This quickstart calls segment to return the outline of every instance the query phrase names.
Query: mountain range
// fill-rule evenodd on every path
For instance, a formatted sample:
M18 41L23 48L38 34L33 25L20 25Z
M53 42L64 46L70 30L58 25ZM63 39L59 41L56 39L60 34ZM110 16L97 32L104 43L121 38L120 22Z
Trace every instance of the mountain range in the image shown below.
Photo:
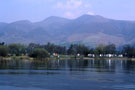
M107 44L112 43L117 45L118 46L126 44L130 44L135 42L135 21L116 20L110 19L97 15L89 15L85 14L87 15L83 15L75 19L68 19L60 17L52 16L42 21L38 22L31 22L27 20L23 20L10 23L8 23L0 22L0 42L13 43L21 43L28 44L32 42L35 43L46 44L44 43L51 42L57 44L63 45L67 45L73 43L80 43L85 44L89 46L95 46L99 44Z

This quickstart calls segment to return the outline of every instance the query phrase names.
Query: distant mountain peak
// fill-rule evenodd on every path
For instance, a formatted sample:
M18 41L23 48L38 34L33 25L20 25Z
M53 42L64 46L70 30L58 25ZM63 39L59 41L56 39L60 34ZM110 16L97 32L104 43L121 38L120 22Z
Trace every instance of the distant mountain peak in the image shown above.
M49 17L44 20L43 21L43 22L50 21L59 21L68 20L68 19L61 17L55 16L51 16Z
M47 26L51 24L55 25L54 24L56 25L57 24L59 23L60 24L64 24L70 21L71 20L61 17L55 16L51 16L47 18L40 22L36 22L42 26L48 25Z
M109 19L103 17L99 15L93 15L85 14L81 16L76 19L77 20L81 21L85 21L98 22L105 22L109 20Z
M79 17L83 17L92 18L94 17L101 18L105 18L103 16L97 15L93 15L85 14Z

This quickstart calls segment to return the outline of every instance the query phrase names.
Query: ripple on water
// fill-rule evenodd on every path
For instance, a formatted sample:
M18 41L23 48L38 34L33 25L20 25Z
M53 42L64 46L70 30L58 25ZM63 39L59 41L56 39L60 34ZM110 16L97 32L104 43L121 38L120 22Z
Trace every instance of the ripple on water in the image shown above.
M7 86L0 86L0 90L49 90L51 89L46 89L34 88L25 88L19 87Z
M118 86L113 86L115 90L116 89L121 90L125 90L130 89L135 90L135 85L118 85L120 86L116 85Z

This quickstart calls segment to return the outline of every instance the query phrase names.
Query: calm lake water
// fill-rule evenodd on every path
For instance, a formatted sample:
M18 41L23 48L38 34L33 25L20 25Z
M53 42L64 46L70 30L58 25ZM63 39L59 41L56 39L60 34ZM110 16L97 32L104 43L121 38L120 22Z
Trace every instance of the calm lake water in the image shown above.
M125 60L57 60L41 61L35 60L37 61L19 60L12 60L10 61L0 60L0 90L135 90L135 61Z

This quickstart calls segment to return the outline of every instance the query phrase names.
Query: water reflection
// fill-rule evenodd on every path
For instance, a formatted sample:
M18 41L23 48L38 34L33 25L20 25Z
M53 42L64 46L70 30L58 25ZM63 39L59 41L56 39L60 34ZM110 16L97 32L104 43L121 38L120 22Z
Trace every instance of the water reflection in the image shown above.
M51 70L60 71L58 70L63 71L61 70L66 71L86 71L103 72L110 72L115 73L116 71L120 71L127 72L128 70L128 73L134 71L135 69L135 61L127 60L36 60L32 61L26 60L0 60L0 70L6 70L8 69L12 70L10 69L17 70Z

